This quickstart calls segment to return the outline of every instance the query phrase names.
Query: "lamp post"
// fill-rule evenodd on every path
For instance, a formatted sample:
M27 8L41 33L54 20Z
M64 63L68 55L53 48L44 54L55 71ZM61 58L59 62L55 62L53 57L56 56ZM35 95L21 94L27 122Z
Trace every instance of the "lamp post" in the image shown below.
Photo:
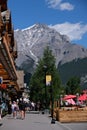
M50 93L51 97L50 95L51 99L51 115L52 117L51 124L55 124L55 118L54 120L53 115L54 107L53 109L54 102L53 93L52 80L52 76L49 74L47 74L47 66L44 66L45 76L45 101L46 105L45 103L45 109L47 109L47 86L50 86Z
M60 108L63 106L62 95L60 95Z
M76 93L77 101L76 102L77 108L78 110L79 103L78 99L79 95L79 93Z
M45 81L45 111L47 108L47 95L46 82L46 78L47 66L45 65L42 67L44 68L45 76L44 83Z
M52 102L51 107L51 115L52 117L51 124L55 124L55 119L53 118L54 108L54 99L53 92L53 88L52 83L50 87L51 87L51 104Z
M51 115L52 117L51 124L55 124L55 119L53 118L54 106L53 108L54 104L53 92L52 81L52 76L50 75L46 75L46 85L49 86L50 86L50 90L51 100Z

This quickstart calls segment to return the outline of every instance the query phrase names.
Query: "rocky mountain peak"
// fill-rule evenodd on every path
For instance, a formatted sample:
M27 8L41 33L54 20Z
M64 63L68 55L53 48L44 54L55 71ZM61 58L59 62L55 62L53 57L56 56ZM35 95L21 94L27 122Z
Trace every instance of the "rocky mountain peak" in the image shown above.
M19 67L22 63L27 62L29 62L30 64L31 58L34 64L39 61L37 60L43 56L43 52L47 45L48 46L49 46L52 51L54 56L55 56L56 60L56 64L57 66L60 61L62 64L73 60L74 59L87 57L87 50L81 46L74 44L71 43L67 35L62 35L54 29L53 29L48 26L44 24L40 24L38 23L34 25L25 29L21 30L16 30L14 34L15 34L15 38L17 42L18 48L18 57L16 61L16 63Z

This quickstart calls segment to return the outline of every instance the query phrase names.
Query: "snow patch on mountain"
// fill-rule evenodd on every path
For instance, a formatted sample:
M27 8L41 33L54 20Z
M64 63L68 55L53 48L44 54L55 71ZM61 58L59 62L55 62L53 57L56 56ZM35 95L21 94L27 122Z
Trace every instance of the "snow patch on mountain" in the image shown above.
M21 30L15 30L15 35L14 35L17 42L18 48L18 57L16 61L16 63L19 67L24 61L28 60L28 58L27 56L31 57L35 62L36 63L39 61L37 60L43 56L43 52L47 45L52 50L54 57L55 55L56 60L56 64L57 66L60 61L62 65L63 64L67 62L72 61L74 59L82 58L87 57L87 49L79 45L73 44L71 42L68 36L64 35L62 35L54 29L47 26L48 25L42 24L34 24L34 25L25 29Z

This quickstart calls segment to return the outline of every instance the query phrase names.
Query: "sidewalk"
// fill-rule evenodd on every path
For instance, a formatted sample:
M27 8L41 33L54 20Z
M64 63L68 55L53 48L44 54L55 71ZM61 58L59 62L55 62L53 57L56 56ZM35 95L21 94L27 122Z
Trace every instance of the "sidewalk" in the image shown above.
M0 125L0 130L69 130L65 128L64 127L64 126L57 122L54 123L56 124L51 124L51 117L50 119L49 115L45 114L38 114L28 113L27 112L26 117L24 120L18 119L13 119L13 118L8 116L8 115L4 117L2 121L3 121L3 125L1 127Z

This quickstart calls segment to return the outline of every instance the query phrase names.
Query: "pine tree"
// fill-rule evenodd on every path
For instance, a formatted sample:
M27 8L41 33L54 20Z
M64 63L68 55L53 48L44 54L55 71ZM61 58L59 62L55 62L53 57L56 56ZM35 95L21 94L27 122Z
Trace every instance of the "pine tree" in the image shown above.
M37 67L34 73L31 78L30 83L30 99L36 102L40 101L41 103L45 105L47 104L47 108L49 106L51 94L52 93L54 98L58 97L59 92L61 87L61 81L59 77L58 71L55 64L55 59L53 55L51 49L50 51L49 47L46 47L45 51L44 49L44 53L42 59L39 60ZM50 75L52 80L51 81L50 85L46 86L46 76L49 75Z
M80 93L81 92L80 79L81 78L75 76L73 77L72 77L68 80L66 90L66 94L73 94Z

